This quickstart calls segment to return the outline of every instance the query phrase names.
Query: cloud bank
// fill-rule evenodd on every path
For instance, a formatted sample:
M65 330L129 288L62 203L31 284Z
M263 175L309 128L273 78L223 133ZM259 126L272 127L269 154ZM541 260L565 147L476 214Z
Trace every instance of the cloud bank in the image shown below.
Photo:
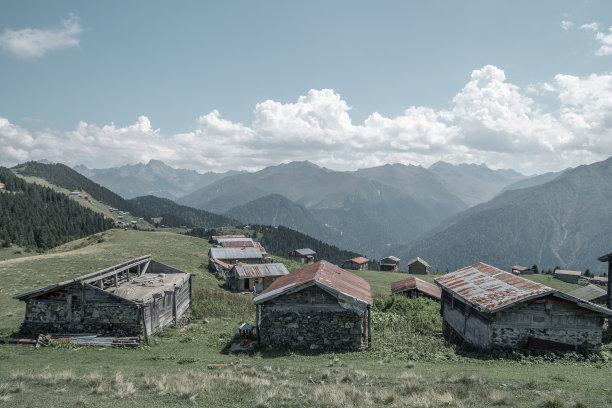
M8 53L20 58L32 58L41 57L46 53L60 48L75 47L79 45L79 36L83 31L77 16L70 14L67 19L63 20L60 26L46 29L37 29L27 28L19 30L5 29L4 33L0 37L0 47Z
M512 168L527 173L557 170L602 159L612 155L612 74L595 74L585 77L558 74L550 82L531 86L528 92L507 81L504 70L489 65L472 72L468 82L454 97L448 109L437 110L426 106L410 106L399 116L392 119L374 111L361 125L352 123L349 103L332 89L311 90L290 104L269 100L256 104L252 123L248 125L228 120L215 110L198 118L196 131L167 135L153 127L147 116L141 116L133 125L122 127L111 125L102 126L80 122L73 131L64 132L49 130L32 132L0 117L0 164L7 165L44 158L70 165L84 164L90 167L107 167L158 159L176 167L220 171L235 169L255 170L270 165L297 160L306 160L335 169L351 169L395 163L430 165L436 161L485 163L494 168ZM552 99L556 101L554 108L546 106L542 101Z

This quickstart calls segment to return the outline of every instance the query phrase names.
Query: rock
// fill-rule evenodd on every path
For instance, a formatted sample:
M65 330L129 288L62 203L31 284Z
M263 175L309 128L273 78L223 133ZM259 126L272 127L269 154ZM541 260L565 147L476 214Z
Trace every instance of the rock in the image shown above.
M205 318L202 320L203 325L204 324L208 324L209 322L209 320Z

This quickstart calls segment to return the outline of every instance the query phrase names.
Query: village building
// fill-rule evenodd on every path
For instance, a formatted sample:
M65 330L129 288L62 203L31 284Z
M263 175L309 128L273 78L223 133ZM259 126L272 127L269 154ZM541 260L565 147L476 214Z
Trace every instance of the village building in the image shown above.
M399 271L399 265L400 259L394 256L388 256L384 258L382 258L379 262L379 270L382 271Z
M429 274L430 265L424 260L420 257L416 257L408 263L408 270L409 274Z
M511 267L511 272L516 275L521 275L534 274L534 270L531 268L518 265L516 265Z
M214 244L218 244L219 242L218 243L219 240L228 239L233 239L246 238L245 235L237 234L235 235L226 235L212 236L209 242Z
M316 252L309 248L303 248L297 249L289 252L289 258L300 263L309 265L314 263L316 258Z
M188 318L191 304L191 275L153 260L147 255L105 269L18 295L13 298L26 302L25 319L21 327L23 333L48 333L67 334L92 333L123 337L130 336L142 336L146 339L163 327L172 324L176 325L181 321Z
M233 266L229 264L217 259L209 259L209 263L211 268L215 271L224 276L229 272L232 267Z
M608 277L598 276L594 277L591 277L589 280L591 283L602 286L606 287L608 283Z
M441 301L441 290L434 284L427 282L415 277L411 277L406 279L391 283L391 295L402 295L410 298L419 297L427 297L434 300Z
M259 293L269 287L277 278L290 274L283 263L266 263L264 264L240 264L234 265L226 275L226 286L233 291L249 291Z
M258 296L254 300L256 307L256 327L260 344L275 347L320 350L357 350L371 343L371 308L373 304L369 282L326 261L322 260L278 279Z
M369 261L367 258L363 257L358 257L347 260L345 260L342 264L342 269L361 270L367 270L369 265Z
M580 299L594 303L601 304L605 304L606 300L607 291L597 286L589 284L569 292L567 293L570 295Z
M254 264L260 264L264 262L264 255L259 248L248 247L232 248L213 247L209 249L209 263L211 270L217 270L216 261L220 261L226 264L235 265L239 263Z
M247 247L258 248L266 256L267 252L263 246L258 242L254 241L250 238L230 238L228 239L218 239L218 247L229 248L243 248Z
M553 276L555 278L564 281L564 282L577 284L582 274L581 271L568 270L564 270L558 269L554 271Z
M539 350L575 350L587 352L597 352L601 349L603 321L607 317L612 316L612 311L530 280L520 277L483 263L478 263L434 279L442 291L441 313L443 317L443 333L447 339L462 341L477 349L517 349L526 347Z

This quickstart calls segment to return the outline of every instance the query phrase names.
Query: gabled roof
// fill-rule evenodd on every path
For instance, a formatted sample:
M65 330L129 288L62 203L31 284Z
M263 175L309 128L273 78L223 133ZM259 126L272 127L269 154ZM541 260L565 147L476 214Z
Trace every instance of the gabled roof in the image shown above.
M381 263L383 261L388 261L386 260L396 263L400 261L400 259L394 256L388 256L386 257L381 259Z
M574 290L568 293L570 295L590 302L607 294L607 291L597 286L589 284L583 287Z
M296 249L290 252L295 252L303 256L316 255L316 252L313 250L309 248L304 248L300 249Z
M598 258L599 261L604 262L608 262L612 261L612 253L608 253L608 254L602 256Z
M557 274L566 275L577 276L581 276L583 272L579 271L569 270L564 270L558 269L554 272L555 276Z
M218 241L219 239L238 238L245 238L245 235L220 235L218 236L212 236L212 240L214 241Z
M351 262L359 264L363 264L364 263L369 262L369 259L364 257L357 257L355 258L354 258L344 261L344 263Z
M361 305L363 309L367 305L373 305L369 282L341 268L326 261L322 260L301 269L290 274L279 278L273 282L270 286L254 299L255 304L260 304L282 295L299 291L307 287L315 285L339 298L342 295L351 299Z
M263 256L262 252L259 248L249 247L241 247L239 248L210 248L209 253L210 258L217 259L228 260L231 262L242 259L261 259Z
M394 294L416 289L417 290L424 293L436 298L439 299L441 298L441 291L436 285L422 280L415 277L411 277L406 279L399 281L391 283L391 293Z
M269 263L265 264L242 264L236 265L231 269L235 270L237 277L246 278L284 276L289 274L289 272L286 268L284 264L280 263Z
M419 257L417 257L415 258L409 262L408 261L408 266L412 265L414 263L418 262L426 266L426 267L430 267L430 266L426 261Z
M608 282L608 277L599 276L596 276L591 278L592 282L593 281Z
M213 259L213 262L218 265L225 269L229 270L230 269L230 265L224 262L217 259Z
M511 267L512 270L516 270L521 271L529 270L532 268L516 265Z
M250 246L254 246L254 242L252 238L240 237L235 237L233 238L219 238L215 241L219 244L225 247L226 246L230 247L237 246Z
M612 315L612 311L582 300L544 285L509 273L484 263L480 262L475 264L444 275L435 279L436 283L443 288L448 290L458 297L482 312L490 313L503 310L523 301L534 299L550 295L574 302L579 306L588 309L607 315Z

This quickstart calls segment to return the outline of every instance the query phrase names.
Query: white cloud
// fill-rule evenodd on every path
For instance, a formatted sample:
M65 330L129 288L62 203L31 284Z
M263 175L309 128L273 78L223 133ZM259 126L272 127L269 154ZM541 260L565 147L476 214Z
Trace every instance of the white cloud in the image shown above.
M571 29L574 25L574 24L572 21L562 20L560 24L560 26L563 30L567 31Z
M601 32L597 32L596 36L596 40L600 43L600 47L595 53L596 55L601 56L605 56L612 55L612 26L610 26L607 34Z
M547 83L531 85L525 90L507 81L504 70L489 65L472 72L470 79L456 95L448 109L438 110L424 106L412 106L395 118L374 112L360 125L351 121L349 104L331 89L311 90L293 102L264 101L255 106L253 123L249 124L236 123L224 118L217 110L197 118L197 130L166 136L143 115L132 125L122 127L111 125L102 126L80 122L73 131L63 132L48 130L33 133L0 117L0 164L9 165L28 160L44 158L73 165L82 163L90 167L107 167L158 159L177 167L201 170L258 169L266 166L294 160L308 160L334 169L352 169L396 162L427 165L439 160L454 162L476 162L520 170L526 173L556 170L612 156L612 74L583 76L559 75ZM557 97L559 106L554 110L544 110L535 98L541 95Z
M75 47L79 45L79 36L83 30L82 29L77 16L70 14L67 19L63 20L60 26L46 29L37 29L27 28L19 30L5 29L4 34L0 36L0 47L9 53L21 58L30 58L41 57L47 52L61 48L70 47Z
M591 22L593 23L586 24L582 24L580 27L580 29L585 30L594 31L596 32L599 28L599 24L596 22Z

